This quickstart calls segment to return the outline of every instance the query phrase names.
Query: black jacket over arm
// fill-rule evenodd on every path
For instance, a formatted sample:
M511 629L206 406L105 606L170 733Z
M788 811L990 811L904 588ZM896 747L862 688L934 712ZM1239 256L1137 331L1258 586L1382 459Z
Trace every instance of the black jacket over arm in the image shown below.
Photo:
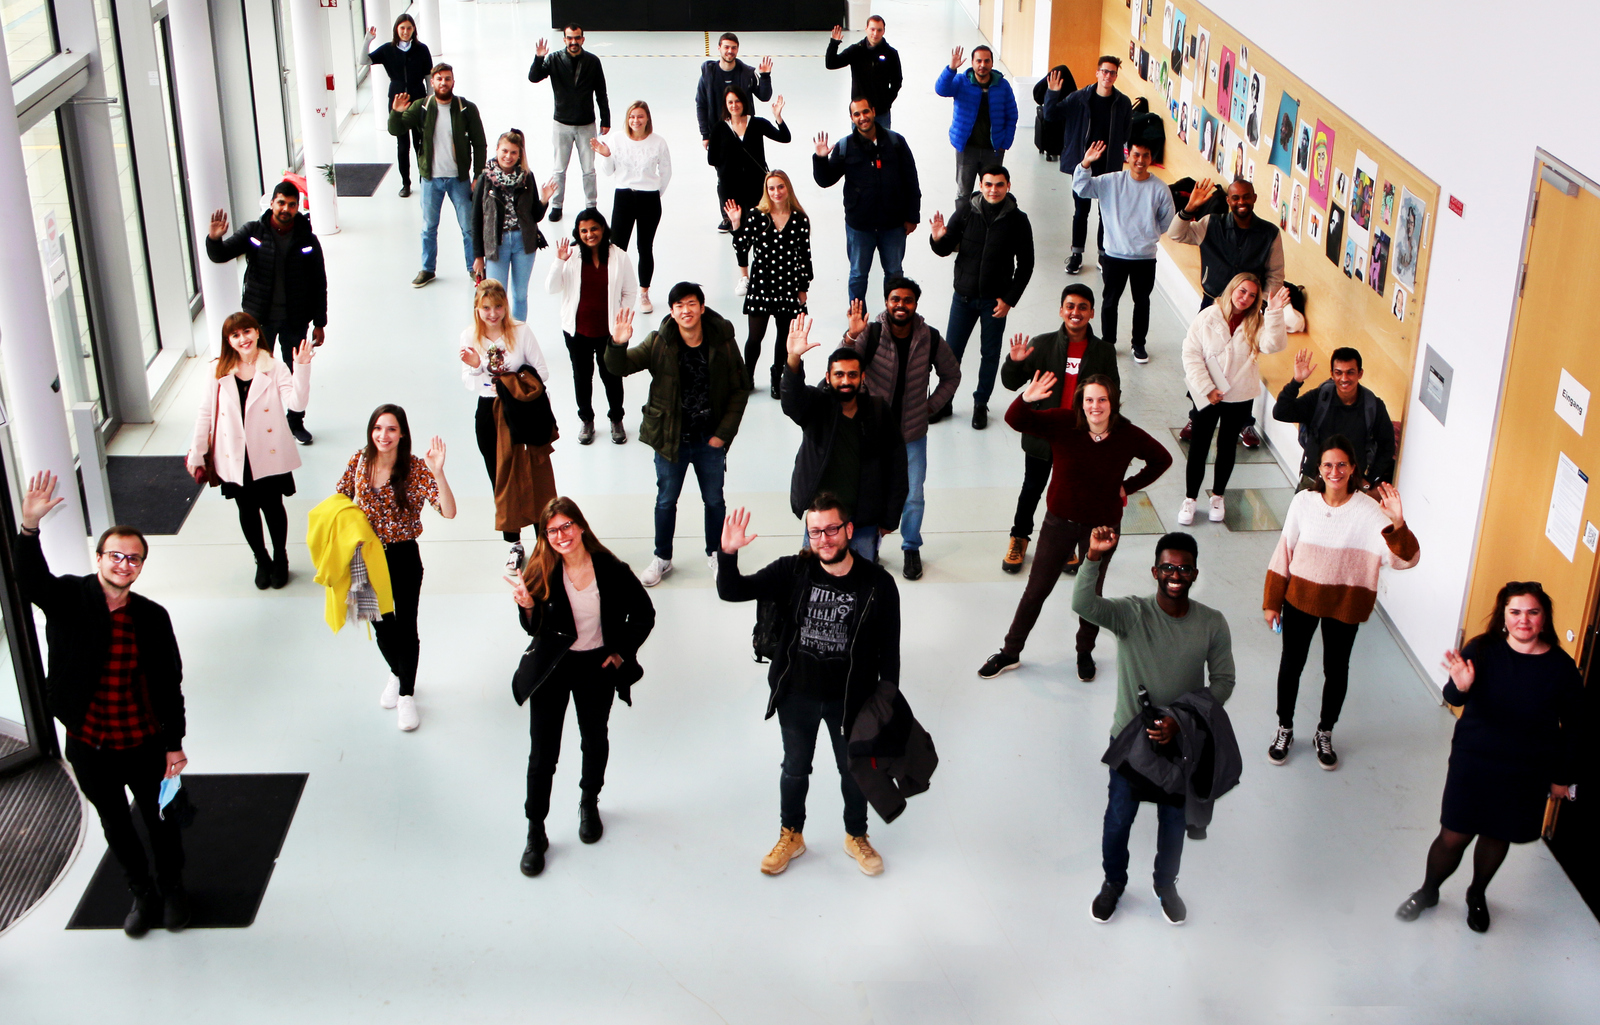
M213 263L226 263L240 256L247 257L241 304L243 310L265 324L272 305L276 255L272 214L269 210L259 219L245 223L235 233L224 239L206 238L206 254ZM322 249L306 214L298 213L293 223L289 250L285 262L286 321L324 327L327 321L327 280Z
M527 79L534 83L550 78L554 100L553 119L559 123L572 126L593 124L598 106L600 128L610 128L611 122L607 88L602 64L598 56L586 51L574 59L563 48L543 57L534 57Z
M18 584L24 599L45 612L48 650L47 701L51 713L71 731L80 729L95 692L99 687L111 638L111 616L98 576L56 576L50 572L38 536L20 533L13 546ZM132 592L128 603L138 649L137 663L140 679L159 727L159 739L167 751L181 751L186 729L181 658L168 613L161 605Z
M908 492L907 454L901 428L883 399L859 393L857 415L862 434L860 483L857 502L851 518L854 523L896 530ZM828 389L806 385L801 374L785 363L781 386L782 407L785 414L803 429L791 482L791 510L799 518L815 496L831 455L836 431L844 415L837 400Z
M631 704L631 688L644 674L637 660L637 652L653 630L656 614L649 596L628 565L606 551L592 553L596 584L600 589L602 649L607 655L616 654L623 658L622 666L600 672L609 676L623 702ZM519 623L533 638L513 679L513 695L520 706L544 683L576 639L576 624L558 564L548 597L530 609L519 609Z
M955 210L942 237L929 240L933 252L941 257L956 252L953 290L966 297L980 299L1002 299L1012 308L1018 304L1034 270L1034 244L1030 221L1011 195L1004 197L992 218L986 215L987 202L981 193L976 193Z

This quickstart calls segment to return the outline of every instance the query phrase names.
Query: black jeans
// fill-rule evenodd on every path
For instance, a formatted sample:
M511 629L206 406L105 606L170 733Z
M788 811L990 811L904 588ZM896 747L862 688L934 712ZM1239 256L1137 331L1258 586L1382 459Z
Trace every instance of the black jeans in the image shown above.
M744 348L744 361L753 388L759 359L769 320L776 319L776 335L771 373L772 380L776 382L780 379L787 352L787 336L795 315L791 313L769 315L765 314L747 314L749 331Z
M306 322L280 321L269 321L261 323L258 346L269 353L274 352L274 343L278 346L282 362L288 367L292 369L294 365L294 349L306 339L310 325Z
M569 694L573 702L581 737L582 765L580 788L583 797L596 797L603 786L609 753L608 720L616 689L600 666L607 656L603 648L587 651L568 651L529 699L531 718L531 747L528 765L525 813L531 823L543 823L548 813L554 773L557 767Z
M1046 489L1052 472L1052 460L1040 458L1025 453L1025 464L1024 479L1010 536L1025 539L1031 538L1034 528L1034 519L1038 504Z
M155 883L163 890L181 889L184 857L177 820L159 818L159 788L166 771L166 752L159 740L150 740L137 747L119 750L93 747L68 735L64 752L74 771L80 789L98 813L109 848L122 868L130 888L142 890L152 882L145 849L136 831L123 788L131 791L152 842L156 872Z
M819 725L826 725L840 777L844 809L843 819L847 833L852 836L866 836L868 802L849 771L847 757L848 740L841 734L844 712L844 701L824 701L791 692L779 704L777 709L784 749L780 780L781 826L803 832L806 815L805 806Z
M414 147L420 155L423 140L421 127L412 129L396 137L397 151L396 162L403 184L407 186L411 185L410 150ZM391 104L394 97L390 96Z
M573 375L574 389L580 421L594 421L595 413L592 403L594 372L597 366L608 404L608 420L619 423L623 418L624 389L622 379L607 369L604 359L605 348L611 339L569 334L564 333Z
M653 242L662 215L661 194L657 191L642 191L627 189L616 189L614 195L613 216L611 222L613 241L626 251L630 248L630 238L636 225L638 230L637 268L640 287L650 288L654 267Z
M475 413L475 434L480 453L483 457L492 492L497 480L497 449L498 435L494 412L495 399L487 396L480 396ZM520 531L502 531L502 538L508 543L518 542L521 536Z
M1302 611L1285 601L1282 608L1282 650L1277 685L1277 712L1280 726L1292 728L1301 675L1308 657L1310 645L1320 623L1323 642L1324 684L1318 730L1332 730L1337 721L1348 690L1349 661L1359 624L1348 624L1329 617L1320 618Z
M1150 297L1156 278L1156 260L1128 260L1108 256L1103 253L1099 256L1103 287L1101 301L1102 339L1110 344L1116 344L1118 324L1118 306L1125 287L1132 281L1133 311L1131 330L1132 345L1142 348L1146 342L1150 318Z
M417 542L411 540L384 544L394 603L393 611L383 615L374 626L377 644L390 670L400 680L399 695L413 696L419 656L418 607L424 571Z
M957 207L968 202L980 177L983 168L1004 163L1005 151L984 147L976 147L966 146L956 153L956 170L957 192L955 202Z
M1086 555L1091 527L1062 519L1047 511L1025 589L1002 647L1002 652L1011 655L1020 654L1045 602L1059 581L1065 565L1075 554L1080 558ZM1076 651L1080 656L1092 654L1100 627L1082 618L1076 638ZM1103 593L1105 571L1116 549L1102 554L1098 563L1086 561L1080 572L1098 572L1095 589L1097 595Z
M1074 210L1071 241L1072 251L1077 254L1081 254L1085 248L1088 221L1092 199L1073 194ZM1103 255L1104 243L1103 220L1097 217L1097 251Z
M1197 499L1202 484L1213 432L1217 430L1217 451L1212 490L1215 495L1223 496L1235 464L1240 431L1250 421L1253 401L1205 403L1191 411L1190 420L1193 427L1186 464L1186 497Z

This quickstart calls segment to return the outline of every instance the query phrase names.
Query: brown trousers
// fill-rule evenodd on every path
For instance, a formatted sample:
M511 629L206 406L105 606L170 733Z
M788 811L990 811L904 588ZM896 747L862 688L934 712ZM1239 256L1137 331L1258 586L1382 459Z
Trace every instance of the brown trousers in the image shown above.
M1015 656L1020 654L1040 614L1043 605L1056 586L1068 561L1076 554L1081 558L1087 553L1091 527L1066 520L1047 512L1042 524L1031 570L1022 596L1002 648L1002 653ZM1091 655L1100 627L1081 618L1076 640L1076 649L1079 655ZM1080 572L1097 572L1096 595L1103 594L1105 568L1115 553L1114 549L1103 555L1097 563L1084 559Z

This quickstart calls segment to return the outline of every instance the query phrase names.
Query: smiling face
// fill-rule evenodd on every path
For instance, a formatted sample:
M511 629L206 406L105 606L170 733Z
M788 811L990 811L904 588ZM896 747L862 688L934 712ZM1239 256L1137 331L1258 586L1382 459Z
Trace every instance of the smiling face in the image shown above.
M1102 62L1097 69L1097 92L1104 97L1110 94L1119 74L1118 66L1109 62Z
M1235 181L1229 185L1226 196L1228 208L1236 220L1242 222L1248 220L1251 215L1257 197L1252 186L1247 181Z
M402 433L397 419L393 414L385 413L378 417L371 430L371 439L374 446L380 453L392 453L402 438Z
M1092 322L1095 306L1090 300L1082 296L1070 294L1064 297L1059 311L1062 320L1070 335L1079 338Z
M850 117L857 131L864 135L868 135L873 131L875 124L875 112L870 101L863 99L853 100L850 106Z
M579 221L577 228L579 240L586 249L593 251L598 248L604 235L604 227L598 222L591 219Z
M562 557L581 551L584 529L566 514L557 512L551 516L545 527L545 536L551 548Z
M145 547L137 536L113 535L105 538L100 550L96 557L96 573L103 585L118 590L125 590L131 587L141 573L146 554Z
M1338 397L1346 404L1354 402L1358 391L1359 383L1363 375L1361 367L1354 361L1339 360L1332 363L1331 376L1335 384Z
M1140 145L1132 145L1129 150L1128 165L1131 177L1136 181L1146 181L1150 176L1150 167L1152 160L1152 154L1148 147Z
M1259 301L1259 287L1255 282L1246 280L1241 282L1233 291L1230 297L1234 308L1238 313L1246 313L1257 305Z
M1111 415L1111 402L1109 393L1105 386L1098 384L1086 385L1083 392L1083 409L1085 418L1094 433L1101 434L1106 431Z
M1340 449L1334 448L1322 452L1319 464L1319 473L1329 492L1336 493L1348 493L1353 481L1354 469L1350 455Z
M827 375L828 383L841 402L848 402L858 394L861 382L861 365L859 360L840 359L829 366Z
M255 328L242 328L232 332L228 338L229 343L243 363L251 363L256 357L259 334Z
M805 516L807 534L812 550L824 564L834 565L842 561L849 556L848 544L853 533L852 525L844 521L838 510L808 511ZM827 536L831 529L834 536Z
M698 329L704 312L704 307L700 300L691 294L672 304L671 309L672 316L683 331L693 331Z
M774 175L769 177L766 182L766 193L769 200L769 205L775 210L789 210L789 189L783 178Z
M415 27L411 19L407 18L397 23L395 31L399 38L403 42L409 42L415 36Z
M897 288L890 293L886 300L886 308L890 322L896 326L903 326L910 323L915 314L918 301L914 292L906 288Z
M641 108L634 108L628 112L626 120L629 135L638 139L644 137L649 121L649 115Z
M725 94L724 103L730 118L742 117L747 113L742 99L736 91L730 90Z
M488 295L482 299L476 309L477 315L482 323L492 330L501 328L505 320L507 311L503 299L497 295Z
M1193 554L1183 550L1165 549L1157 553L1157 560L1151 571L1161 595L1176 602L1186 601L1198 574Z
M722 63L727 66L731 66L737 58L739 51L739 44L732 40L722 40L719 44L719 55Z
M1008 194L1010 185L1009 181L1004 175L994 174L984 174L981 179L980 186L985 201L991 204L997 204L1003 201Z
M430 77L436 99L440 102L449 102L453 97L453 90L454 80L453 71L441 71Z
M507 139L502 139L498 144L496 155L496 161L501 169L508 172L515 170L522 162L522 148L515 143Z
M1546 627L1544 608L1538 597L1530 594L1511 596L1504 609L1504 620L1507 631L1512 640L1525 645L1531 644L1537 640Z

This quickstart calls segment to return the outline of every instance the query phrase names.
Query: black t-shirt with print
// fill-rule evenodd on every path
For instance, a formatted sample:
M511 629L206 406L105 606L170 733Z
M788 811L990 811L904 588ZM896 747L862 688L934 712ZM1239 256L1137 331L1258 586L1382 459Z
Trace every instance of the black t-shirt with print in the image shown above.
M712 416L708 359L704 344L694 347L680 345L679 351L682 439L683 443L701 443L709 439L715 426Z
M805 595L799 606L799 633L793 665L795 692L817 700L836 701L844 698L851 641L859 625L859 611L868 587L868 564L855 557L850 572L841 577L830 576L819 560L810 559Z

